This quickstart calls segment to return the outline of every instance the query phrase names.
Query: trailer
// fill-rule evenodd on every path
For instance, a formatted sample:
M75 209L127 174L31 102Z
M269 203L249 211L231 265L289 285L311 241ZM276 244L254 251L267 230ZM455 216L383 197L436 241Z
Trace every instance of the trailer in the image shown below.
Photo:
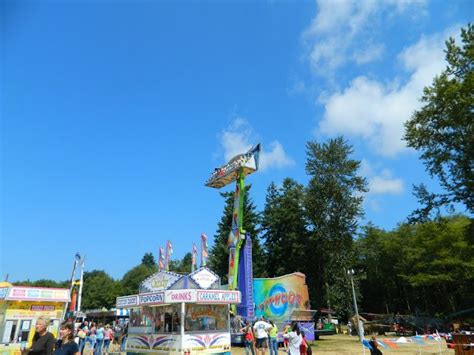
M227 354L231 354L231 344L229 306L241 303L241 295L239 291L220 289L220 278L205 266L188 275L182 275L162 270L146 279L141 285L139 294L120 297L116 300L116 308L130 308L130 320L128 330L128 337L125 348L128 355L148 353L176 355Z

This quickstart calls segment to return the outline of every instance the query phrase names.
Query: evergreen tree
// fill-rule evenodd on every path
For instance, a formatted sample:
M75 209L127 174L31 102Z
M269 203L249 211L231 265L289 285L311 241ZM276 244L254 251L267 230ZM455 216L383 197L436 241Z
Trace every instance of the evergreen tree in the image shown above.
M187 274L191 273L192 255L189 251L181 260L172 260L170 261L170 265L169 267L170 271Z
M220 195L225 199L225 204L223 214L219 223L217 233L214 237L214 243L210 250L209 257L209 267L220 276L223 283L228 282L228 275L229 249L227 245L228 237L231 229L234 198L234 192L224 192ZM243 228L252 238L253 265L254 277L261 277L265 275L264 270L264 263L263 252L259 240L260 226L259 228L260 216L256 209L256 207L249 196L251 185L245 186Z
M297 271L308 272L307 252L314 252L307 249L308 235L303 204L305 195L304 186L289 178L285 178L282 184L282 186L279 190L273 182L267 190L266 202L262 220L262 226L265 251L266 269L269 276L278 276Z
M141 261L142 264L150 268L152 268L157 265L154 257L152 253L150 251L149 253L145 253Z
M308 219L310 223L311 235L308 245L314 256L309 275L312 283L309 283L312 300L321 306L321 302L325 302L327 306L337 311L341 314L348 312L351 308L351 293L346 270L351 267L353 260L352 248L353 238L356 232L359 218L363 215L362 204L363 200L362 193L366 191L367 181L356 174L361 162L349 158L354 150L341 136L325 143L307 142L307 157L306 170L310 178L307 190L305 204Z

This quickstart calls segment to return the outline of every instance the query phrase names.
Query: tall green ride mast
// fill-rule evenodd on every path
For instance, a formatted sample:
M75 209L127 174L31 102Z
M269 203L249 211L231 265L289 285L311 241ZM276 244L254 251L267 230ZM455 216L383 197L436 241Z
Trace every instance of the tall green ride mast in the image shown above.
M205 185L211 187L219 189L235 181L236 181L236 187L234 195L234 202L232 218L232 225L228 240L229 252L229 289L236 290L238 285L238 268L241 248L245 238L245 230L243 229L244 211L245 177L257 171L259 166L259 155L261 147L259 143L245 153L238 155L233 158L226 164L219 168L216 168L208 180Z

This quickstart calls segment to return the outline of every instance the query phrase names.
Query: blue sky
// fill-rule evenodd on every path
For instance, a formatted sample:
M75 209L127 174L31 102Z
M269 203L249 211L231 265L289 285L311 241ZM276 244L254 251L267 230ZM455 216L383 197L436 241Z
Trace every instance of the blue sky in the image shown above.
M181 258L204 231L212 241L224 204L217 191L203 186L212 169L256 142L263 143L262 170L248 178L257 207L262 210L267 186L289 176L305 184L305 142L344 134L355 149L354 157L363 161L361 172L368 179L371 190L366 197L364 223L370 222L387 229L397 226L417 205L411 194L411 184L422 182L436 190L437 184L427 176L416 152L406 148L401 140L404 122L417 107L422 90L444 67L444 39L457 35L473 15L472 1L337 1L295 2L269 1L179 2L165 1L3 1L1 11L2 196L1 217L1 277L8 273L11 280L49 278L61 280L68 278L76 251L86 255L86 269L104 269L116 278L138 263L145 252L155 252L169 239L174 243L174 257Z

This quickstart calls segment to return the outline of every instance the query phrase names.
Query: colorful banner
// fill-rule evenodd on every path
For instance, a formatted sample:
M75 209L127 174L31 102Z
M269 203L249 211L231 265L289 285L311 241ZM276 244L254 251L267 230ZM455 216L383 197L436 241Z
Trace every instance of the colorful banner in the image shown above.
M298 273L294 273L275 278L260 278L254 279L254 299L256 307L255 314L257 317L264 316L275 321L280 322L289 321L293 311L306 309L309 302L308 291L304 274Z
M206 266L207 262L208 254L207 235L205 234L201 234L201 267L202 267Z
M192 271L190 272L194 272L196 270L197 266L197 261L198 253L196 245L193 242L192 251Z
M160 271L165 269L165 264L164 257L165 253L163 248L160 247L159 250L158 266L158 270Z
M232 288L234 277L234 273L235 255L235 247L231 247L229 250L229 265L228 280L228 284L230 288Z
M166 247L165 269L165 270L169 271L169 264L171 255L173 252L173 250L171 242L168 239Z
M239 183L236 183L236 189L234 195L234 201L232 219L232 223L231 230L229 234L227 245L232 248L235 247L240 239L239 210L240 212L240 195L241 193Z
M51 301L67 302L70 300L69 293L69 289L47 288L15 286L14 286L10 288L7 296L4 298L7 300L14 300Z

